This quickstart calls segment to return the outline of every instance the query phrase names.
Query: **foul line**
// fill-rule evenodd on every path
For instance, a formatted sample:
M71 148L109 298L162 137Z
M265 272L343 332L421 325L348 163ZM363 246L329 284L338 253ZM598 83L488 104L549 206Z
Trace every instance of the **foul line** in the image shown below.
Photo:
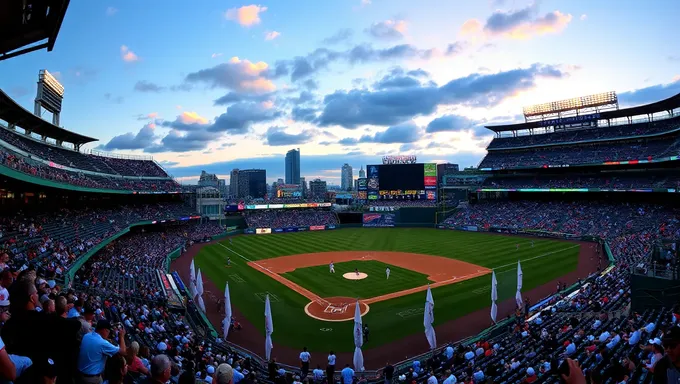
M233 253L245 260L249 265L253 265L260 269L263 273L309 299L323 304L330 305L330 303L319 296L299 285L294 283L265 267L256 262L251 260L237 252L226 246L218 242L220 246Z

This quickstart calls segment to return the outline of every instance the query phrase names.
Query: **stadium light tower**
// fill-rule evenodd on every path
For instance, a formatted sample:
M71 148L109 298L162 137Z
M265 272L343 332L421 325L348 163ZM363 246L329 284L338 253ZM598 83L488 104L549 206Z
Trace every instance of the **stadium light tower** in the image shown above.
M52 123L57 126L59 126L60 120L60 113L62 109L62 105L64 94L64 86L52 76L47 70L43 69L39 73L38 87L34 105L34 114L37 116L41 116L43 108L53 114Z

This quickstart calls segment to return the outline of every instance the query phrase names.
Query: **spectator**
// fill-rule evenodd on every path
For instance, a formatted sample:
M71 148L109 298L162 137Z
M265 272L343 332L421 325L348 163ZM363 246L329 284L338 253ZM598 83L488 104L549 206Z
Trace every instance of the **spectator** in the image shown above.
M161 354L152 358L151 363L150 377L149 377L142 382L144 384L165 384L170 380L171 376L172 366L168 356Z
M121 384L125 383L125 379L128 372L129 367L124 356L120 354L115 354L106 360L105 375L105 379L107 384Z
M349 364L346 364L344 369L341 372L342 383L345 384L353 384L354 376L355 372L354 371L350 366Z
M107 359L117 353L126 354L125 335L126 333L124 328L118 329L118 346L114 346L108 340L113 330L110 321L106 320L99 320L96 326L95 332L85 335L82 340L78 360L79 382L83 384L97 384L101 383Z

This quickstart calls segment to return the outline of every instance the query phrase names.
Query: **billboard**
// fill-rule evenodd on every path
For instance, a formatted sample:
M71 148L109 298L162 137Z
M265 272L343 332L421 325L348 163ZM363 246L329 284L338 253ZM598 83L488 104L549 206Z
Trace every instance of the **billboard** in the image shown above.
M364 213L362 219L363 227L395 227L396 215L391 213Z
M367 178L359 178L358 181L358 189L359 191L363 191L367 190Z
M271 228L256 228L256 234L271 234L272 232Z

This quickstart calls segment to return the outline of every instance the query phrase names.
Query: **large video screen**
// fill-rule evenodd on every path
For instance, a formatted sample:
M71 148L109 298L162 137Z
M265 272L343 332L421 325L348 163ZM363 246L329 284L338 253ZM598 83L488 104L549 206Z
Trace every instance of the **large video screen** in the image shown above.
M380 165L379 174L380 190L424 190L424 164L395 164L393 165Z
M367 200L418 199L436 200L437 176L436 164L432 163L424 164L394 164L372 165L367 165Z

